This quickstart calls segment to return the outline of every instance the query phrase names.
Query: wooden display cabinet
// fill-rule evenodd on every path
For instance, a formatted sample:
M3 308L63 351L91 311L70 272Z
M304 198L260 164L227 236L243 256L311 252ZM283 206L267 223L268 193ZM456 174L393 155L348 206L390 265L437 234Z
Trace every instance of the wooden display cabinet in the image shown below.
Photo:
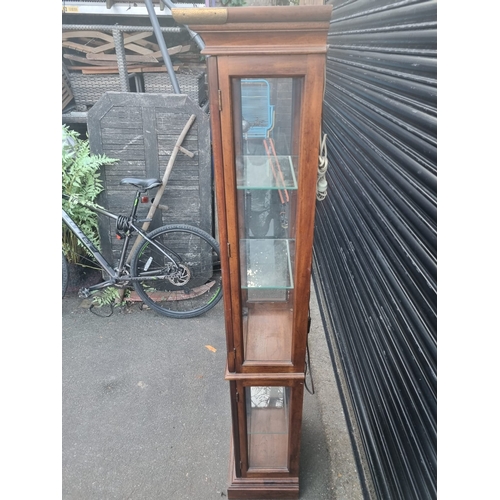
M207 45L201 54L207 54L208 77L220 244L222 257L227 357L226 379L230 382L232 413L232 434L229 499L299 498L299 459L306 349L309 314L310 282L318 160L325 73L326 40L332 8L328 6L292 7L251 7L173 10L174 19L198 33Z

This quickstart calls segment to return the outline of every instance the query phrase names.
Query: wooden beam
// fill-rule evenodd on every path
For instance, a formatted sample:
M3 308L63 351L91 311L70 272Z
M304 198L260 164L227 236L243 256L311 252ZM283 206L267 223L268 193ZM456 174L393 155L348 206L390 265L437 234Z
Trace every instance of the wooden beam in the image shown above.
M151 55L130 55L126 54L125 56L126 62L134 62L155 63L159 62L157 58ZM87 53L86 59L90 61L117 61L118 59L116 54L97 54Z
M112 66L109 61L95 61L89 60L85 58L71 54L63 54L63 58L73 61L79 62L81 63L85 63L89 65L100 66ZM116 66L117 68L117 64L116 62Z
M152 32L143 32L139 33L135 33L130 35L124 33L124 44L125 48L130 50L144 55L151 54L153 51L144 47L132 43L132 42L146 38L151 36ZM97 48L99 49L91 52L96 53L103 52L110 49L114 49L114 42L108 44L104 44Z
M74 38L96 38L101 39L108 42L113 41L113 36L103 32L97 31L81 30L79 31L63 31L62 36L62 40L68 40Z

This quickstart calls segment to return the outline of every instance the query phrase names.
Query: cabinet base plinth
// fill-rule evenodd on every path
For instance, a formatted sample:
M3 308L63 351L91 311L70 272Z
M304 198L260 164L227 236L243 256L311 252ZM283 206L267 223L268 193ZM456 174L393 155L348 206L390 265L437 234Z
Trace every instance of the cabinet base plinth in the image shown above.
M264 500L289 499L298 500L299 496L299 489L298 484L293 485L275 484L277 483L269 484L267 479L265 483L257 483L258 479L251 482L232 484L228 487L227 494L229 500L237 499L248 500Z
M230 464L229 485L227 491L227 496L229 500L237 499L250 500L259 500L292 499L297 500L299 497L299 481L297 477L275 478L237 478L235 472L235 467L234 456L231 449Z

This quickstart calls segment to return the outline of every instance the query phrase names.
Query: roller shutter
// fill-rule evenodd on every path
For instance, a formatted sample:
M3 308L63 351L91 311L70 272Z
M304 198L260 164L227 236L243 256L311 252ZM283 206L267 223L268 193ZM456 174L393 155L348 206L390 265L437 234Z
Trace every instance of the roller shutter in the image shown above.
M352 418L353 436L359 435L360 464L366 463L371 488L379 499L436 499L436 357L436 291L437 162L436 101L437 3L433 1L355 1L335 1L328 41L329 45L323 117L323 132L327 134L328 166L328 195L317 207L314 253L314 280L334 365L345 390L346 409Z

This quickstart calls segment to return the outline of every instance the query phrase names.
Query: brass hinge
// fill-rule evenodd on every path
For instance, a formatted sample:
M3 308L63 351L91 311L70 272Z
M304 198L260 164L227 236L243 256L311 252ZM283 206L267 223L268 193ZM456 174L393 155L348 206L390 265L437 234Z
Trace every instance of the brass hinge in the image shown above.
M220 89L218 89L218 101L219 111L222 111L222 94Z
M231 247L229 242L227 242L227 248L228 254L228 258L231 258Z
M239 402L239 393L240 392L236 391L235 396L236 402Z

